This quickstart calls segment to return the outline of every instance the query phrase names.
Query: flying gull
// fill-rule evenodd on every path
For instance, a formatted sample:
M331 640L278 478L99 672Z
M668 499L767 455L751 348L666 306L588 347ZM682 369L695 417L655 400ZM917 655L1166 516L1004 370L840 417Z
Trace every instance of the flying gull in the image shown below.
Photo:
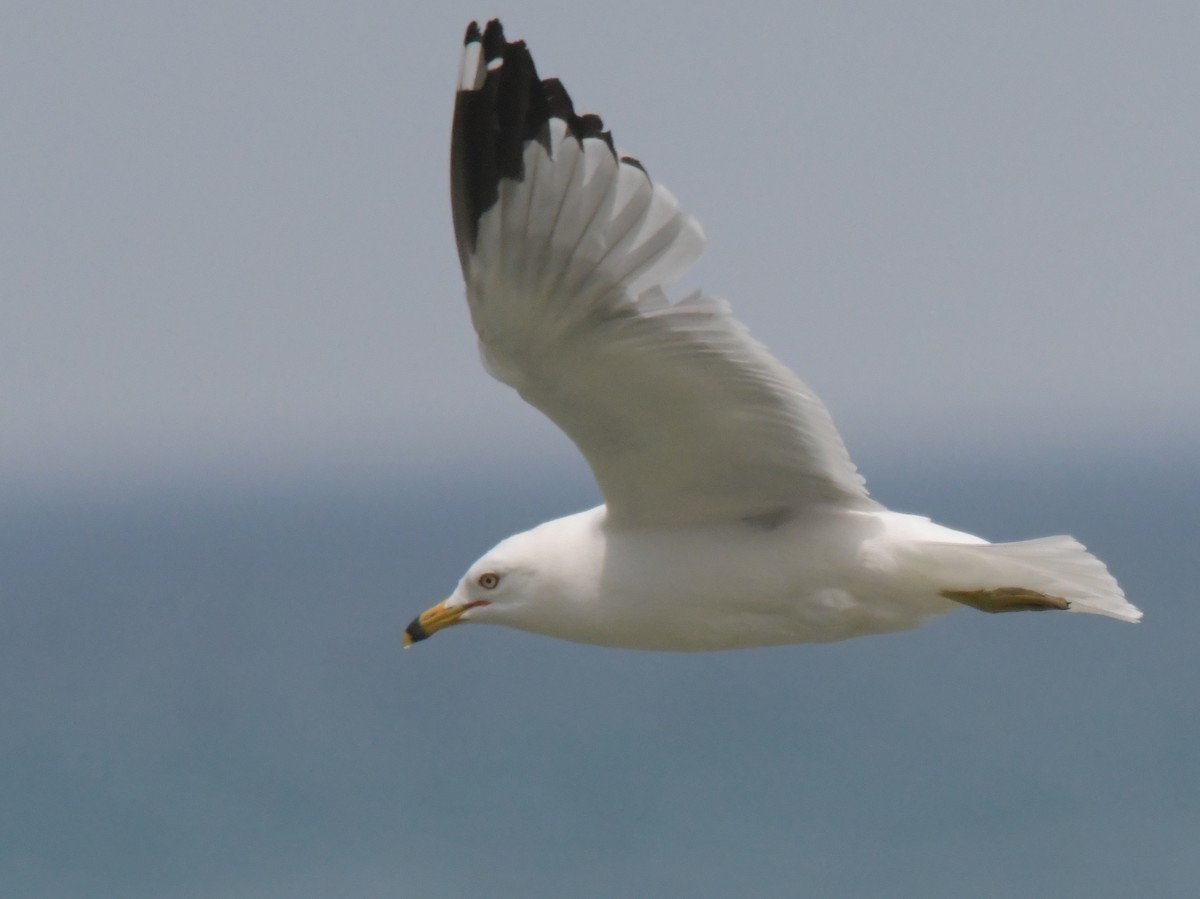
M552 419L580 448L595 476L606 504L508 537L471 566L448 598L415 618L405 631L405 646L459 622L498 624L578 642L640 649L693 651L824 641L909 629L964 604L986 612L1055 610L1093 613L1135 623L1142 617L1101 562L1067 535L997 545L922 517L890 511L870 498L825 407L809 388L747 333L724 300L700 291L672 302L663 290L695 261L706 242L701 228L635 158L619 153L598 115L578 113L558 79L540 79L524 41L508 42L497 20L482 30L473 22L466 31L452 128L451 193L454 226L470 311L486 370Z

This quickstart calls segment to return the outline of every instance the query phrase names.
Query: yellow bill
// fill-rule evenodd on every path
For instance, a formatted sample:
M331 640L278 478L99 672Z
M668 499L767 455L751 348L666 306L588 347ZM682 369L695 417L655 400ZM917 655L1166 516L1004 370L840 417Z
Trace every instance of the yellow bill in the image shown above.
M406 627L402 640L403 648L408 648L414 643L427 639L439 630L456 624L466 611L480 605L487 605L487 601L481 600L455 606L447 606L446 601L441 602L422 613Z

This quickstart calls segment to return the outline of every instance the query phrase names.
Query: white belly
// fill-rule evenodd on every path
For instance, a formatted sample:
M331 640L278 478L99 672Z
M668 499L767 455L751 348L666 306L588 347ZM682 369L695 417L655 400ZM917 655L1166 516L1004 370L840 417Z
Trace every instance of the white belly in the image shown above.
M595 614L581 620L575 640L644 649L702 650L810 642L829 642L867 634L906 630L956 606L938 595L935 586L906 570L896 551L920 533L922 522L942 539L954 534L965 541L977 539L905 515L841 512L793 521L772 529L741 524L676 531L607 531L606 550L599 585L602 600L594 605Z

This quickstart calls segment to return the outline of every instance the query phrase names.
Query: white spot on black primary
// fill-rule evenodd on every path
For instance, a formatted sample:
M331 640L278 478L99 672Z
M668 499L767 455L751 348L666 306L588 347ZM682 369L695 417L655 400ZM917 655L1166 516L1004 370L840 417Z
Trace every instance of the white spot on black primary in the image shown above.
M483 86L486 73L482 64L483 56L482 43L477 40L465 43L460 70L459 90L476 90Z
M454 224L461 262L466 269L468 256L475 250L479 218L498 201L500 180L506 178L519 181L524 179L524 148L535 139L550 149L549 119L556 118L565 123L568 133L581 142L588 139L602 139L616 158L611 136L597 114L578 115L565 88L557 78L540 79L524 41L506 41L500 21L492 19L482 31L474 21L467 27L463 52L473 57L470 63L464 59L455 107L451 148L451 195ZM645 171L636 159L626 156L619 160ZM483 66L479 64L479 51L473 47L482 47Z

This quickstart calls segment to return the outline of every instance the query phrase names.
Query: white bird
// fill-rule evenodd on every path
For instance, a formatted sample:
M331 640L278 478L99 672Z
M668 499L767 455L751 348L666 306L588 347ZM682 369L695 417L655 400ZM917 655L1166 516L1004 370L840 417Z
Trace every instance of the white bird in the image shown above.
M470 567L451 596L416 618L405 631L406 646L454 623L492 623L585 643L659 650L705 650L824 641L907 629L964 604L986 611L1059 610L1094 613L1132 622L1142 617L1101 562L1067 535L1001 545L884 507L870 498L825 407L809 388L750 336L721 299L699 292L672 303L662 289L698 258L705 241L701 228L634 158L618 154L597 115L578 115L557 79L540 80L524 42L507 42L498 20L481 29L473 22L466 31L452 130L451 191L454 224L468 302L486 369L559 425L586 456L606 503L505 539Z

